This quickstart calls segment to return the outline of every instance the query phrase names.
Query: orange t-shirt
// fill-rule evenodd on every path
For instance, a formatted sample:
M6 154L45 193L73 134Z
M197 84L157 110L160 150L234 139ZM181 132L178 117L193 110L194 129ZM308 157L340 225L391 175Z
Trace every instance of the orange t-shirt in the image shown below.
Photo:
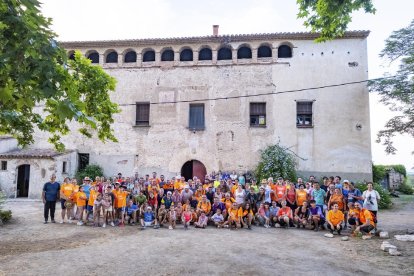
M208 201L204 203L201 201L200 201L197 206L199 209L204 210L207 215L210 211L211 209L211 203Z
M174 184L174 189L177 190L181 191L183 189L184 185L184 183L180 181L176 181Z
M349 209L348 213L349 217L354 217L359 218L359 212L356 208L353 208Z
M229 216L233 219L239 219L237 218L242 217L243 213L242 215L242 210L240 208L238 209L229 208L228 211Z
M235 193L238 187L237 185L233 185L231 189L231 193L234 197L235 195Z
M63 183L61 186L61 190L65 197L70 198L70 196L71 196L74 191L75 193L75 185L71 183Z
M283 208L280 208L277 214L277 216L289 216L287 217L292 218L292 215L291 208L287 206Z
M252 215L253 215L253 211L251 209L250 211L246 210L243 211L242 207L240 207L239 210L241 214L242 217L244 217L248 215L250 213Z
M298 206L302 206L303 204L307 199L307 192L304 190L299 190L301 189L297 190L296 189L297 199L297 204Z
M86 200L87 198L85 193L83 192L77 192L76 197L76 203L78 207L84 207L86 204Z
M222 202L225 204L226 208L226 209L230 209L232 205L235 201L235 199L231 198L228 200L226 198L222 198L224 199L221 199L221 203Z
M125 191L114 191L115 199L115 208L119 208L126 207L126 199L129 192Z
M201 190L196 190L194 194L194 196L197 200L197 201L201 202L201 199L202 195L206 194L205 193L205 191L203 190L199 191Z
M286 189L287 189L286 186L276 185L275 186L275 191L276 197L278 200L283 199L281 200L285 199Z
M332 194L330 199L331 205L331 206L335 203L337 203L339 208L339 210L344 210L344 208L343 195L339 194Z
M332 210L330 210L327 215L327 220L333 224L335 226L339 224L340 222L344 220L344 216L343 212L339 210L335 212Z
M366 209L362 209L360 213L359 214L359 218L361 222L361 223L365 224L368 218L370 221L370 225L375 226L375 224L373 220L373 218L370 211Z
M88 202L89 207L90 206L94 206L94 202L97 197L98 193L96 190L90 190L90 194Z

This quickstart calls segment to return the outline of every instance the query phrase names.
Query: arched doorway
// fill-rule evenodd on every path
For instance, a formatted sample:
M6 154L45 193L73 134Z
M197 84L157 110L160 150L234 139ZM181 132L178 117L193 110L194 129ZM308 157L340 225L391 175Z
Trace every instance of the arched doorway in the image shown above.
M18 167L17 187L17 197L28 197L29 190L30 170L30 165L25 164Z
M195 176L197 176L203 183L207 172L206 168L205 168L204 164L197 160L190 160L185 163L182 167L181 172L181 176L183 176L186 180L191 179Z

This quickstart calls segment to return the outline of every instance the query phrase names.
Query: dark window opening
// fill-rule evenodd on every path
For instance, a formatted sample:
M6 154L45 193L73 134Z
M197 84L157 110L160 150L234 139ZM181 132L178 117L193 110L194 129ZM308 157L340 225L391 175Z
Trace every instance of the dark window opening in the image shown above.
M271 57L272 57L272 51L270 47L266 46L260 46L258 49L258 58Z
M73 52L71 52L68 57L70 60L74 60L75 58L75 53Z
M199 60L212 60L212 50L208 48L204 48L199 51Z
M147 51L146 51L143 56L143 62L151 62L155 61L155 51L151 50Z
M291 58L292 56L292 50L290 46L286 45L281 45L278 49L278 58Z
M146 103L136 103L136 125L139 126L149 126L150 105L148 102Z
M250 48L248 47L242 47L238 49L237 54L237 58L240 59L251 59L252 57L252 52Z
M250 103L250 126L266 126L266 103Z
M174 61L174 54L173 50L166 50L162 53L161 57L161 61Z
M300 127L309 127L313 126L312 110L312 106L313 102L297 102L297 126Z
M89 164L89 154L87 153L80 153L78 154L79 160L79 164L78 169L79 171L85 169Z
M3 171L7 170L7 161L1 161L1 170Z
M180 61L193 61L193 51L190 49L185 49L181 51L180 56Z
M130 51L126 53L124 57L124 62L127 63L131 63L136 62L137 58L137 55L135 51Z
M118 61L118 54L114 51L109 53L108 53L106 57L106 63L117 63Z
M86 57L91 60L91 63L99 63L99 54L96 52L92 52L94 53L91 53Z
M194 130L204 130L205 128L204 106L204 104L190 104L189 117L189 129Z
M67 162L65 161L63 161L62 168L62 173L67 173Z
M217 59L220 60L231 60L232 58L232 50L228 48L221 48L220 50L219 48L218 55Z

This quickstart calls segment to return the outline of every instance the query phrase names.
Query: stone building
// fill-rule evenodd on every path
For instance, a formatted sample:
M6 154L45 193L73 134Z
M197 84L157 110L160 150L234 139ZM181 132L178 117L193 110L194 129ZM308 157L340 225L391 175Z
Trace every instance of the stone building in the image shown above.
M367 31L348 31L342 38L324 43L315 43L316 34L307 33L287 33L232 35L219 35L216 25L212 36L196 37L99 41L61 42L71 59L75 50L79 50L95 64L117 79L117 87L111 98L121 106L122 112L116 115L114 128L118 143L103 143L95 139L88 139L75 132L63 139L67 149L77 151L77 157L72 159L70 167L84 166L89 163L96 163L102 166L107 177L122 171L123 175L143 174L156 171L169 177L179 174L189 177L219 170L233 170L244 172L254 169L259 159L260 150L279 141L302 158L298 160L299 173L305 176L339 175L356 180L371 180L371 159L369 99L365 81L368 77L367 52ZM37 132L33 149L50 149L46 134Z

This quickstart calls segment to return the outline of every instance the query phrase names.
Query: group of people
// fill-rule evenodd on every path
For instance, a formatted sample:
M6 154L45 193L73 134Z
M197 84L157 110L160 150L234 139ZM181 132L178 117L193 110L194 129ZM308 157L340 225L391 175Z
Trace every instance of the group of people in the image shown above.
M97 227L134 225L139 224L143 230L148 227L158 228L163 226L173 230L181 223L186 230L192 225L197 228L205 228L209 225L219 228L237 229L241 228L252 229L252 225L269 227L293 227L311 229L315 231L326 228L333 233L341 234L343 228L350 227L353 234L369 235L376 226L376 220L380 196L371 183L367 183L367 190L362 192L355 187L354 183L347 180L341 181L341 176L323 177L321 185L312 175L306 183L301 177L295 183L280 177L275 181L272 176L257 183L253 178L246 181L245 177L234 172L230 174L214 174L206 175L204 181L196 177L187 180L179 176L168 179L154 172L152 176L138 177L123 177L121 173L110 179L97 177L93 180L86 176L82 181L82 185L78 185L77 180L65 178L62 184L56 182L55 176L51 176L51 181L44 185L42 197L45 204L44 213L45 223L48 223L49 212L51 217L51 222L55 223L54 217L56 201L60 200L62 210L60 223L77 221L77 225L92 224Z

